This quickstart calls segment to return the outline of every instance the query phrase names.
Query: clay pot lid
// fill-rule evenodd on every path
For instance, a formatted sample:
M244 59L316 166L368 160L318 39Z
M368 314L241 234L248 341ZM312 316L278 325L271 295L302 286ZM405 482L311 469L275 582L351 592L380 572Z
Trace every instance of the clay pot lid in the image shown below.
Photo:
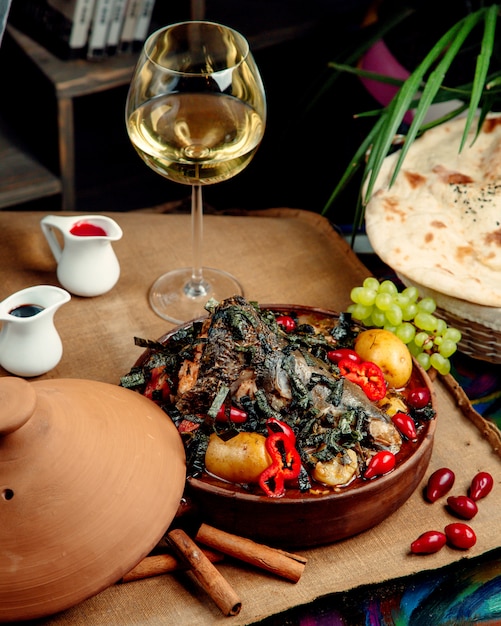
M0 558L0 622L23 620L46 616L70 607L115 583L153 549L168 528L178 509L185 485L185 456L183 444L174 425L159 407L139 394L111 384L75 379L38 380L33 382L13 377L2 377L0 381L0 524L2 539Z

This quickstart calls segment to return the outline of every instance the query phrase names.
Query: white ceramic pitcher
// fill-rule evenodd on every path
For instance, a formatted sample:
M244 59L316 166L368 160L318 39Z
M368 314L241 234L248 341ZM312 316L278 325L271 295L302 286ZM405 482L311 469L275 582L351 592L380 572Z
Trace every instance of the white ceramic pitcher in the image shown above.
M58 287L49 285L38 285L18 291L0 302L0 365L9 372L18 376L27 377L39 376L49 371L59 363L63 352L62 342L54 323L54 315L59 308L71 298L68 292Z
M118 260L112 246L112 242L120 239L123 233L118 224L111 218L99 215L68 216L48 215L41 220L41 227L57 264L57 277L62 286L73 294L81 296L95 296L103 294L113 288L120 276L120 268Z

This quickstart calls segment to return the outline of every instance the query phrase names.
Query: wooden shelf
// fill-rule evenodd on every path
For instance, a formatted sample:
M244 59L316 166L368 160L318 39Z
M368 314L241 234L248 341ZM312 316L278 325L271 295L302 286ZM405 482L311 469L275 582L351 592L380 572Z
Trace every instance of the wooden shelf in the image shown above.
M12 26L8 26L7 31L23 51L53 85L58 98L72 98L87 95L125 85L129 83L139 55L133 53L119 54L97 61L89 61L84 59L70 60L63 60L54 55L32 39Z
M118 54L96 61L91 61L84 59L64 60L53 54L37 42L9 24L6 32L15 53L28 69L32 68L54 94L57 108L57 158L59 162L59 178L42 165L9 134L7 126L0 123L0 156L2 160L2 175L0 179L0 208L61 193L60 209L67 211L76 211L76 163L75 126L74 99L129 85L138 56L138 52ZM260 50L303 37L315 27L316 19L298 18L286 20L280 14L265 18L248 3L236 9L231 2L221 5L205 0L190 0L191 19L206 19L234 22L234 27L246 26L241 30L248 38L252 49Z
M76 207L75 188L75 173L74 98L97 93L125 85L129 83L138 57L135 53L120 54L95 62L82 59L68 61L62 60L20 31L9 25L7 29L7 33L21 52L47 80L54 90L57 102L57 117L59 164L60 171L59 190L62 194L62 210L74 211ZM33 170L30 174L36 183L41 180L40 165L33 161ZM16 152L16 158L25 160L23 166L27 169L30 159L28 155L23 155ZM43 190L35 183L30 191L35 198ZM6 191L5 182L1 181L0 192ZM11 142L4 137L2 141L11 146ZM48 187L53 188L54 179ZM25 189L28 196L28 185Z
M37 161L26 149L12 133L7 124L0 119L0 161L2 165L0 177L0 210L34 200L59 194L63 191L60 179Z

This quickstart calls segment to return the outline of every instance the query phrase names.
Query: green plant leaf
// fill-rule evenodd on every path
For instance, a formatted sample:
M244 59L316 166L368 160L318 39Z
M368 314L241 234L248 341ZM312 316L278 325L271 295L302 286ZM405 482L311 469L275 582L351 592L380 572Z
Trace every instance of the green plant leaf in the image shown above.
M350 164L344 173L323 209L322 214L326 213L334 201L359 169L366 157L367 152L375 137L379 131L384 119L383 117L380 117L357 150L350 163Z
M431 86L427 89L427 101L415 112L422 119L431 102L428 99L441 83L443 79L444 64L449 67L453 57L457 53L467 34L478 20L474 18L475 14L468 15L468 24L472 21L471 28L465 27L462 20L447 31L433 47L422 62L409 77L388 106L389 114L387 120L375 142L372 149L376 153L371 171L366 167L366 173L368 181L363 201L365 205L371 196L382 165L391 147L393 139L405 115L409 109L412 101L417 95L418 90L422 87L424 78L437 59L445 54L444 60L439 64L440 70L430 76ZM409 131L409 138L404 146L408 150L417 132L417 126L414 119L413 126ZM398 173L400 166L400 160L393 173L393 180ZM446 54L452 47L455 51L454 55Z
M417 109L415 110L414 117L396 163L390 182L390 186L393 184L411 145L416 137L428 110L432 103L445 77L446 73L467 37L478 23L482 16L481 12L469 15L456 25L449 33L457 28L457 32L454 35L453 39L446 47L445 53L435 69L431 73L422 92ZM471 105L469 110L471 113Z
M484 32L481 45L481 50L477 60L468 114L462 139L459 150L461 152L466 142L469 130L474 119L484 90L495 40L495 32L499 7L493 4L486 12L485 17ZM473 142L476 138L480 130L481 124L479 123Z
M384 38L386 34L398 26L416 10L409 7L405 7L396 11L395 14L384 20L379 21L375 24L364 27L364 33L370 33L362 43L357 45L343 57L345 66L349 67L356 64L365 52L371 48L376 42ZM306 109L306 113L310 112L325 93L330 90L343 73L344 70L337 70L324 79L320 88L313 98L310 98ZM332 63L327 66L335 68L336 64Z
M372 80L396 86L401 87L405 81L402 79L395 78L385 75L344 64L334 62L330 62L327 66L341 72L353 74L360 78L368 78Z
M407 111L414 110L413 121L409 128L392 175L393 182L413 141L424 132L468 110L461 149L480 107L479 127L501 93L501 71L489 75L489 69L495 45L495 33L500 4L495 4L467 15L450 28L438 41L406 81L400 83L400 88L388 107L357 116L377 115L378 119L358 149L347 170L337 185L323 209L322 214L327 212L339 194L358 169L364 167L362 187L355 217L354 230L363 224L365 206L373 193L375 184L384 160L391 150ZM454 87L444 85L445 76L467 38L484 21L480 52L477 58L474 76L470 82ZM425 118L431 104L459 100L459 105L440 118L424 124ZM332 63L337 72L343 71L398 85L400 81L339 63Z

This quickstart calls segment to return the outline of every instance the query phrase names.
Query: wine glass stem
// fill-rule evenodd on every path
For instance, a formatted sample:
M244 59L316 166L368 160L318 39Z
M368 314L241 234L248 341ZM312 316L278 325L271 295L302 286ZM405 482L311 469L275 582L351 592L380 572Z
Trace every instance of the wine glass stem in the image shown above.
M202 264L203 230L203 209L202 190L201 185L193 185L192 190L191 218L192 232L192 274L190 282L184 288L186 294L190 297L196 298L207 295L209 287L208 283L204 280Z

